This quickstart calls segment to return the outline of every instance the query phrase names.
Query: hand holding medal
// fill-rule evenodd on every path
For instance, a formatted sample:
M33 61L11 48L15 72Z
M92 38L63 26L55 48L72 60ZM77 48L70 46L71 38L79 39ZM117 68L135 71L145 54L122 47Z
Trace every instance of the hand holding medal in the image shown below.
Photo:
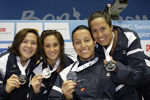
M42 82L43 78L44 78L42 74L37 74L31 79L30 83L31 82L32 87L34 91L34 93L39 93L40 91L41 85L42 87Z
M6 84L6 88L5 88L7 93L9 93L16 88L19 88L20 87L20 83L18 79L17 75L13 74L14 75L11 75L9 79L8 78Z
M70 71L67 75L66 79L67 77L67 81L64 81L62 85L61 89L64 95L67 100L71 100L73 97L73 93L75 90L76 83L75 83L77 79L77 75L75 71ZM71 88L68 88L69 87ZM69 92L68 93L68 91L69 91Z

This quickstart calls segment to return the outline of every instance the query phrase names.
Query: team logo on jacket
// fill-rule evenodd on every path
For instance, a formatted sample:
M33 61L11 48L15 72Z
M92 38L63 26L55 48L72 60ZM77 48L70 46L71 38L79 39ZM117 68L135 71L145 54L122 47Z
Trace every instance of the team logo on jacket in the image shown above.
M81 91L84 91L85 89L86 88L82 88Z
M54 81L50 81L50 86L53 86L54 85Z
M86 89L85 86L85 82L82 80L86 80L84 79L80 80L77 81L77 86L80 87L80 91L84 91Z

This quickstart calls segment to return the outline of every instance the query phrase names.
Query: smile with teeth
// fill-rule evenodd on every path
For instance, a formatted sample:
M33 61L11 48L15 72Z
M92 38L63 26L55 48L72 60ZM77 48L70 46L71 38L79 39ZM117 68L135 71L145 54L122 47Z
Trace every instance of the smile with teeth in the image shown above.
M86 53L84 52L88 52L88 50L82 50L81 52Z
M29 50L25 50L25 52L31 53L33 51Z
M56 54L57 53L50 53L51 56L52 54L52 56Z
M102 38L100 39L99 40L99 41L103 41L107 38Z

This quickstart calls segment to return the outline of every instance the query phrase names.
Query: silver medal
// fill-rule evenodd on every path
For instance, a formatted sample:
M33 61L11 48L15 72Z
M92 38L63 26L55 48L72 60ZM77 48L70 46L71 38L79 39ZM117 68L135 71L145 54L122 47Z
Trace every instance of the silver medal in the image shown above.
M51 74L50 70L48 68L44 68L42 72L42 76L43 74L44 78L48 79L46 78L50 78Z
M75 71L70 71L67 75L67 80L72 80L74 83L77 79L77 75Z
M26 75L18 75L18 80L20 81L20 85L24 85L26 83L27 79Z
M114 71L116 68L116 64L112 61L110 61L106 63L105 66L107 71Z

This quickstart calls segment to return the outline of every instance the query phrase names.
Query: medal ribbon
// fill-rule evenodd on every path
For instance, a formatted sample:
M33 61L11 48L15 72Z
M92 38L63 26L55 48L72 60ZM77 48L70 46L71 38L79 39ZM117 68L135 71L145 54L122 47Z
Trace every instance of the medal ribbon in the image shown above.
M25 71L28 66L31 59L29 59L23 67L21 64L21 62L19 56L16 56L17 62L17 64L20 70L22 75L26 75Z
M85 65L82 65L78 67L79 63L79 61L77 61L77 62L74 66L71 71L75 71L78 72L85 69L86 68L87 68L92 65L98 61L99 57L96 57L96 58L89 62L84 64Z
M54 66L55 67L51 70L49 71L52 73L57 69L60 62L60 60L59 58ZM47 66L50 70L49 65L49 64Z
M114 33L112 31L113 37L110 45L106 50L104 46L103 47L103 48L107 62L108 61L112 60L111 59L109 54L111 50L113 45Z

